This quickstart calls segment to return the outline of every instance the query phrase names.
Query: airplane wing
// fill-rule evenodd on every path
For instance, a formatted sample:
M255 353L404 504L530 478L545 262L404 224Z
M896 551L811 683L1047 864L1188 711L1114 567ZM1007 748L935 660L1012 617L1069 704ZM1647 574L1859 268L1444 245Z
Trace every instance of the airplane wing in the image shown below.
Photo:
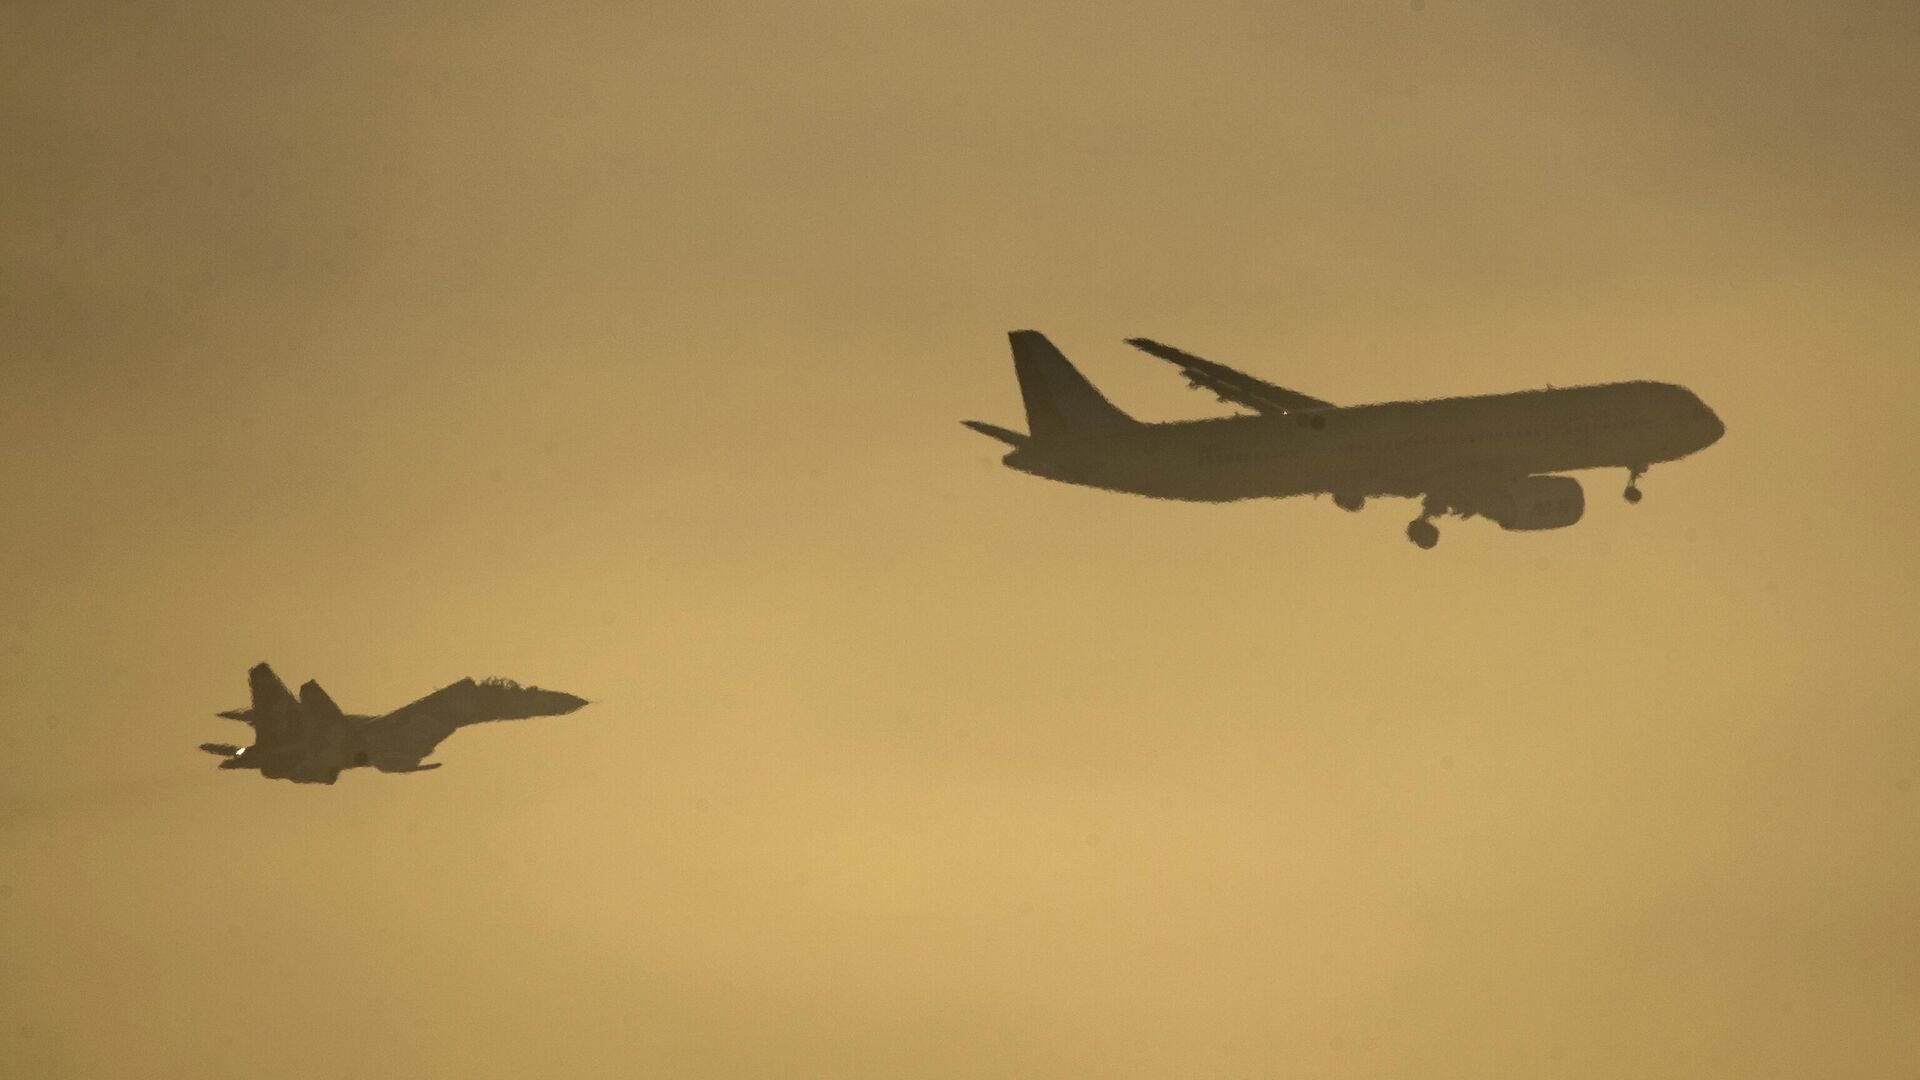
M1470 516L1486 505L1490 495L1530 474L1524 463L1498 458L1453 462L1434 469L1396 470L1390 474L1356 475L1336 487L1356 494L1424 499L1445 507L1447 512Z
M1263 414L1281 414L1303 410L1333 407L1333 403L1273 384L1167 345L1145 338L1129 338L1126 343L1180 367L1192 387L1211 389L1222 401L1241 405Z
M472 697L463 689L474 685L473 680L467 679L450 685L369 722L364 730L368 737L390 752L422 757L433 752L437 745L465 723L475 722Z
M383 757L410 759L415 762L433 753L437 746L462 725L446 714L404 709L372 721L365 730L365 736L371 744L379 747Z

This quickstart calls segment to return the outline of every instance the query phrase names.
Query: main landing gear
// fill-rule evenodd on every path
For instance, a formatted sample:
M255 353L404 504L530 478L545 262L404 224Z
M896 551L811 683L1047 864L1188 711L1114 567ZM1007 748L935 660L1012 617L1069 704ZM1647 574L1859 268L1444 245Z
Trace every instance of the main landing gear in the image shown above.
M1647 470L1647 466L1631 466L1628 484L1622 495L1629 504L1636 504L1641 501L1643 494L1637 485L1637 481Z
M1422 514L1407 526L1406 533L1408 539L1423 550L1434 548L1439 539L1439 531L1430 518L1446 512L1447 507L1441 502L1432 498L1424 500Z

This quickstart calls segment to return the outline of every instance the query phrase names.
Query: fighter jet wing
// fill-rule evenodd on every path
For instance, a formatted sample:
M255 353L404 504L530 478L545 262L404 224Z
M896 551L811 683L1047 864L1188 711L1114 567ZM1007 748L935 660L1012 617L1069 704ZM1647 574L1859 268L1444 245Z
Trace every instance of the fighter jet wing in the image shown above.
M370 721L365 729L368 736L379 744L393 750L421 756L431 753L437 745L461 726L479 719L472 716L474 702L464 689L475 685L472 679L464 679Z
M1192 387L1210 389L1223 401L1241 405L1263 414L1282 414L1302 410L1334 407L1333 403L1273 384L1167 345L1145 338L1129 338L1126 343L1179 366Z
M404 710L371 721L363 734L369 744L380 748L382 755L417 760L433 753L440 743L462 726L448 715L420 711L408 712Z

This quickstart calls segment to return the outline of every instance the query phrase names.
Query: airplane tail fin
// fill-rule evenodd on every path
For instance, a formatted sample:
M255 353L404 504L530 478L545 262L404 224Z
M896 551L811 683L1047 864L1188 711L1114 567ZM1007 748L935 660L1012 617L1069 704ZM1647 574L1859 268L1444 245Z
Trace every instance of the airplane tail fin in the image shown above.
M296 704L294 697L285 685L266 663L261 663L249 670L248 678L251 695L251 712L257 717L274 715Z
M1008 333L1032 439L1039 441L1070 437L1131 426L1137 422L1107 400L1039 331L1019 330Z
M330 719L339 719L342 715L341 710L320 686L317 682L310 680L301 687L299 700L302 706L316 715Z

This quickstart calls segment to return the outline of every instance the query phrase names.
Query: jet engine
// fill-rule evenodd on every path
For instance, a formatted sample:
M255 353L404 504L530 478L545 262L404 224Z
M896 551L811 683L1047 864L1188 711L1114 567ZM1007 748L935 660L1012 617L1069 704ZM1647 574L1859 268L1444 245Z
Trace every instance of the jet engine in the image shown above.
M1584 494L1580 483L1571 477L1557 476L1531 476L1514 482L1490 494L1477 511L1506 530L1543 530L1567 527L1579 521L1584 513Z

